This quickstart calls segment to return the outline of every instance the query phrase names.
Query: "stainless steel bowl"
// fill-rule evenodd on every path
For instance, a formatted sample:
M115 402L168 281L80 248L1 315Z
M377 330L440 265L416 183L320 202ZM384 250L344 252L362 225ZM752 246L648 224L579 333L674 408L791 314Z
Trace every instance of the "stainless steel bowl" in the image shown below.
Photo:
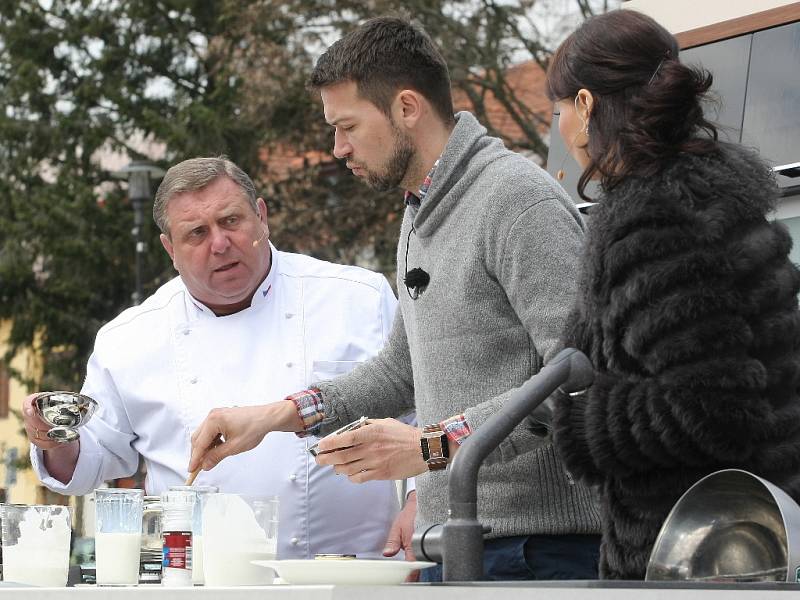
M33 406L36 414L52 428L47 431L47 436L51 439L59 442L66 443L79 439L77 428L83 425L89 420L96 409L98 403L88 396L73 392L64 391L42 392L33 400Z
M646 580L730 581L797 581L800 568L800 507L782 490L773 484L747 471L732 469L716 472L704 477L683 494L669 514L655 542L646 572Z

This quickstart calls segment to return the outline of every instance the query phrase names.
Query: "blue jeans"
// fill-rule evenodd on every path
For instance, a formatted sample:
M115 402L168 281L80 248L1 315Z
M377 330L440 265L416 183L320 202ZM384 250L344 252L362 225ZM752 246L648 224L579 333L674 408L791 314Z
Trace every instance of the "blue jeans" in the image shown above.
M486 540L484 548L484 575L482 579L487 581L597 579L599 554L600 535L538 535L509 537ZM442 582L442 565L420 571L420 582Z

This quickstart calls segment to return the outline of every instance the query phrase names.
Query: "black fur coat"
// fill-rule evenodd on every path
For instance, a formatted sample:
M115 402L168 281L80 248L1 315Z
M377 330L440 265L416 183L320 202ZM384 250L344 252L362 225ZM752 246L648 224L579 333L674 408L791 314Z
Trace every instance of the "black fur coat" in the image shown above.
M655 178L631 178L607 194L591 214L581 286L564 344L583 350L596 366L596 382L583 396L561 397L555 405L554 426L556 444L571 474L600 487L602 501L603 531L600 571L603 578L643 579L654 540L671 507L689 486L708 473L731 466L749 470L784 488L795 499L800 498L800 316L797 297L800 275L788 258L792 240L783 226L765 219L778 193L770 172L757 157L737 147L721 144L718 153L704 156L681 155Z

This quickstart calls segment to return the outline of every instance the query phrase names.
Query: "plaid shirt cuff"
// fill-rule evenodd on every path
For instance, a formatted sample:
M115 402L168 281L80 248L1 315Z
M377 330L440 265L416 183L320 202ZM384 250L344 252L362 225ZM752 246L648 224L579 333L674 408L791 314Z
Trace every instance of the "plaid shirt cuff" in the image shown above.
M297 432L296 435L301 438L317 434L320 428L325 415L325 408L323 398L320 390L316 388L312 388L287 396L285 400L290 400L294 403L300 418L303 423L303 431Z
M438 424L446 434L448 439L459 445L471 434L471 430L463 414L446 419Z

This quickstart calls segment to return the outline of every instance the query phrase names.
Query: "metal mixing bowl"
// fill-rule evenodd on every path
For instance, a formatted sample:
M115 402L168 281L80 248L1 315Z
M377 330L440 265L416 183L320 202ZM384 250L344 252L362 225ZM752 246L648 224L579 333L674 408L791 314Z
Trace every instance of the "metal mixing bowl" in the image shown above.
M704 477L683 494L669 514L655 542L646 572L646 580L737 581L797 581L800 567L800 507L783 491L773 484L747 471L732 469L716 472Z

